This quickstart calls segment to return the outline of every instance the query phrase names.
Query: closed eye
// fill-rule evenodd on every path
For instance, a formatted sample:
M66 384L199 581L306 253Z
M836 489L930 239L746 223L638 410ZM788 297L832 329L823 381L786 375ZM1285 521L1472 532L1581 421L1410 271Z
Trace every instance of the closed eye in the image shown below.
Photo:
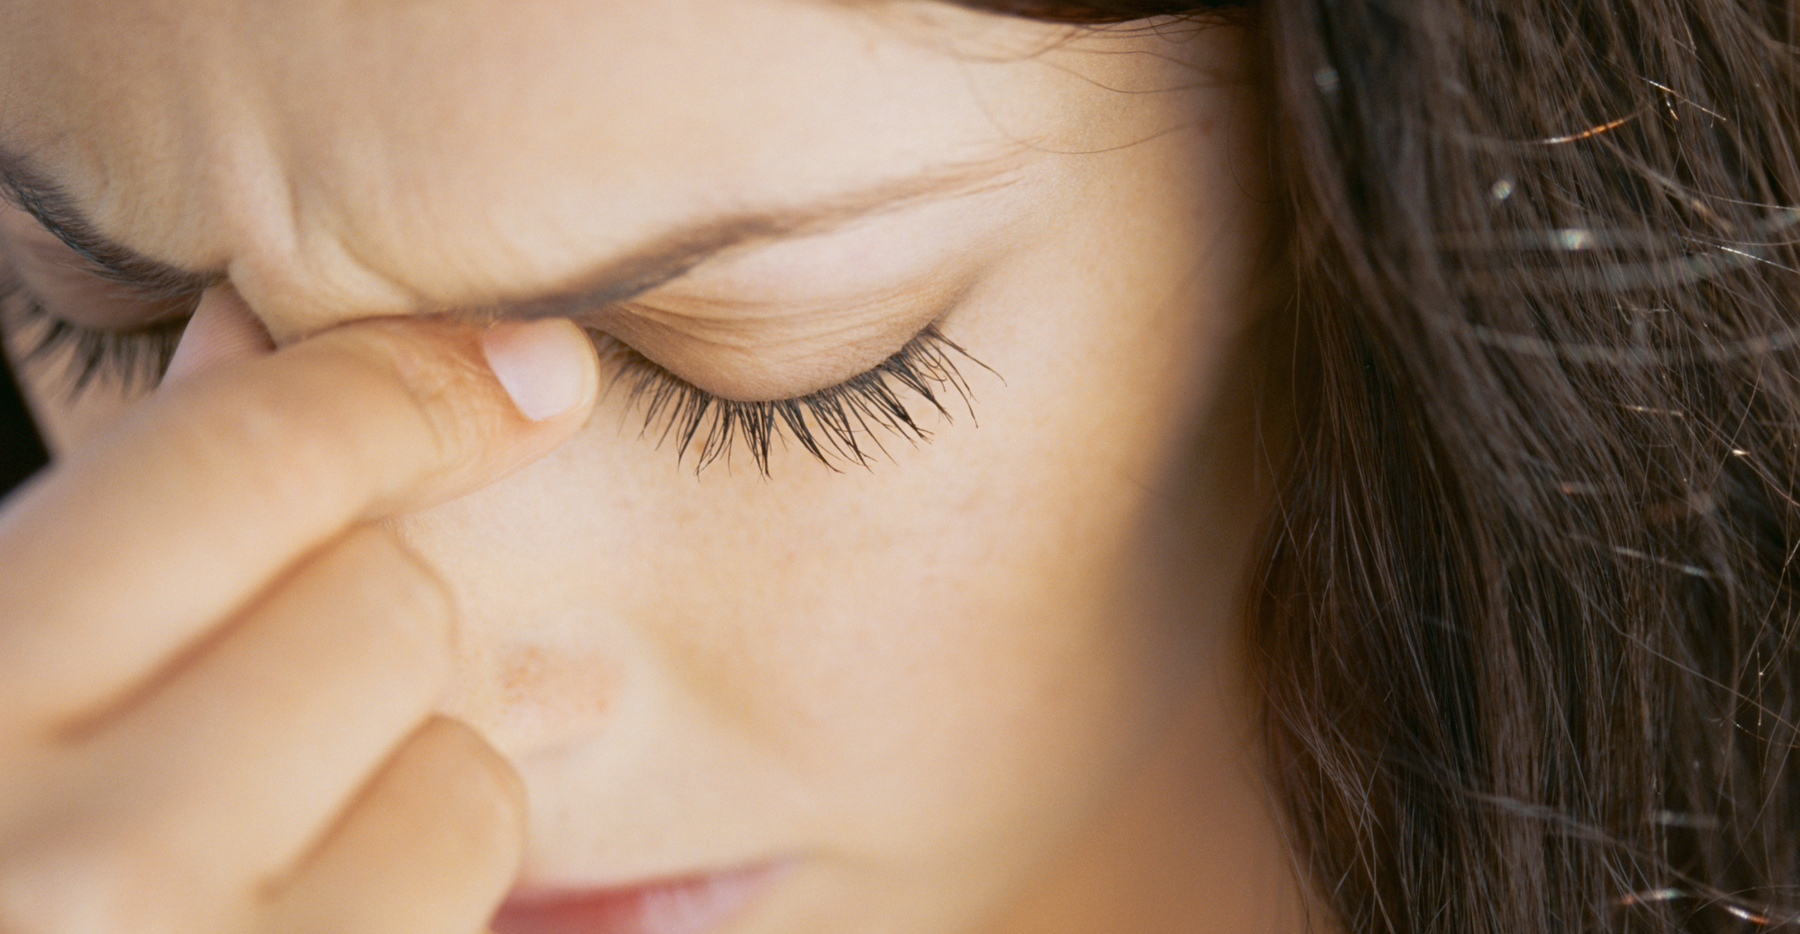
M592 331L604 356L616 366L609 391L622 391L644 420L641 436L675 448L678 463L692 457L696 473L723 459L728 465L733 451L741 447L762 474L768 475L773 454L790 444L835 471L842 465L870 467L876 459L891 457L883 437L915 444L930 440L932 434L911 413L920 402L948 420L954 417L944 401L953 394L973 419L972 394L957 365L960 359L992 371L939 331L934 322L877 366L834 385L789 399L746 401L724 399L695 386L609 335Z

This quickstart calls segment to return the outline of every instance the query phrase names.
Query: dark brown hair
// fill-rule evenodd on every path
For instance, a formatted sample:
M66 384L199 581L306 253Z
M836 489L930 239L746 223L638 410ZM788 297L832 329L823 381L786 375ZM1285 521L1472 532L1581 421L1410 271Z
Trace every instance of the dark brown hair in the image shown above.
M1268 541L1254 633L1267 699L1271 767L1312 886L1349 932L1751 931L1795 925L1800 908L1800 782L1788 767L1800 738L1800 574L1800 231L1800 6L1784 0L1269 0L1250 15L1267 44L1291 203L1294 313L1316 387L1299 399L1298 438ZM1195 4L1002 0L967 5L1082 24L1211 12Z

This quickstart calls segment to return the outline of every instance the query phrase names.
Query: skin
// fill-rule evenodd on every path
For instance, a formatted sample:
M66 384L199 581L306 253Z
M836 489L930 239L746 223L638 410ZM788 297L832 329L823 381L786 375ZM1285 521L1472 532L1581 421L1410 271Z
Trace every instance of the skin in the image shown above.
M1233 27L1075 31L925 3L844 4L789 0L472 0L448 4L57 0L0 11L0 142L58 185L106 236L161 263L216 275L166 389L60 395L58 360L26 366L27 390L61 460L0 515L0 585L0 763L0 930L73 930L475 930L507 890L616 885L778 861L786 870L729 932L1269 931L1297 926L1299 895L1258 768L1240 641L1243 590L1268 492L1257 412L1273 211L1250 34ZM696 218L822 201L888 181L923 177L954 185L796 235L744 243L621 306L581 308L578 317L707 392L738 400L791 398L869 370L933 321L981 364L961 363L973 399L948 422L912 396L929 444L889 437L867 470L777 450L764 477L742 450L700 472L639 432L645 417L566 323L482 329L482 309L593 284L596 270ZM0 214L8 265L59 315L89 328L133 326L141 308L99 299L25 213ZM535 335L574 350L566 412L532 422L507 400L480 348ZM155 793L120 795L121 774L153 774ZM15 357L31 329L12 316Z

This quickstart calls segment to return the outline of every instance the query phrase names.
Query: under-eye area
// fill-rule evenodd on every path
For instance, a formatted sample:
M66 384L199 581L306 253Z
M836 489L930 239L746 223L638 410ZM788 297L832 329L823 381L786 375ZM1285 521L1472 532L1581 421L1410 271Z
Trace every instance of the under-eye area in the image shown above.
M845 464L870 468L877 459L892 459L888 444L897 439L913 445L931 439L933 433L915 414L929 412L951 422L958 407L974 421L973 397L958 360L992 371L932 324L875 367L833 386L788 399L742 401L723 398L695 386L611 336L593 331L603 357L614 369L607 394L623 393L627 406L644 420L640 435L662 447L673 447L680 463L692 459L696 474L722 460L729 466L734 449L742 448L763 475L769 475L773 454L792 445L835 471ZM953 395L960 404L945 405Z

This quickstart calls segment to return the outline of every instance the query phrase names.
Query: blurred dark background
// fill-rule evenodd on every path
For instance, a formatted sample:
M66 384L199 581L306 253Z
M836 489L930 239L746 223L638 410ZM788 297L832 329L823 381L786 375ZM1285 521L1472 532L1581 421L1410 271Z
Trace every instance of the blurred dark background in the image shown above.
M4 496L18 484L48 461L48 455L8 366L4 354L0 354L0 498Z

